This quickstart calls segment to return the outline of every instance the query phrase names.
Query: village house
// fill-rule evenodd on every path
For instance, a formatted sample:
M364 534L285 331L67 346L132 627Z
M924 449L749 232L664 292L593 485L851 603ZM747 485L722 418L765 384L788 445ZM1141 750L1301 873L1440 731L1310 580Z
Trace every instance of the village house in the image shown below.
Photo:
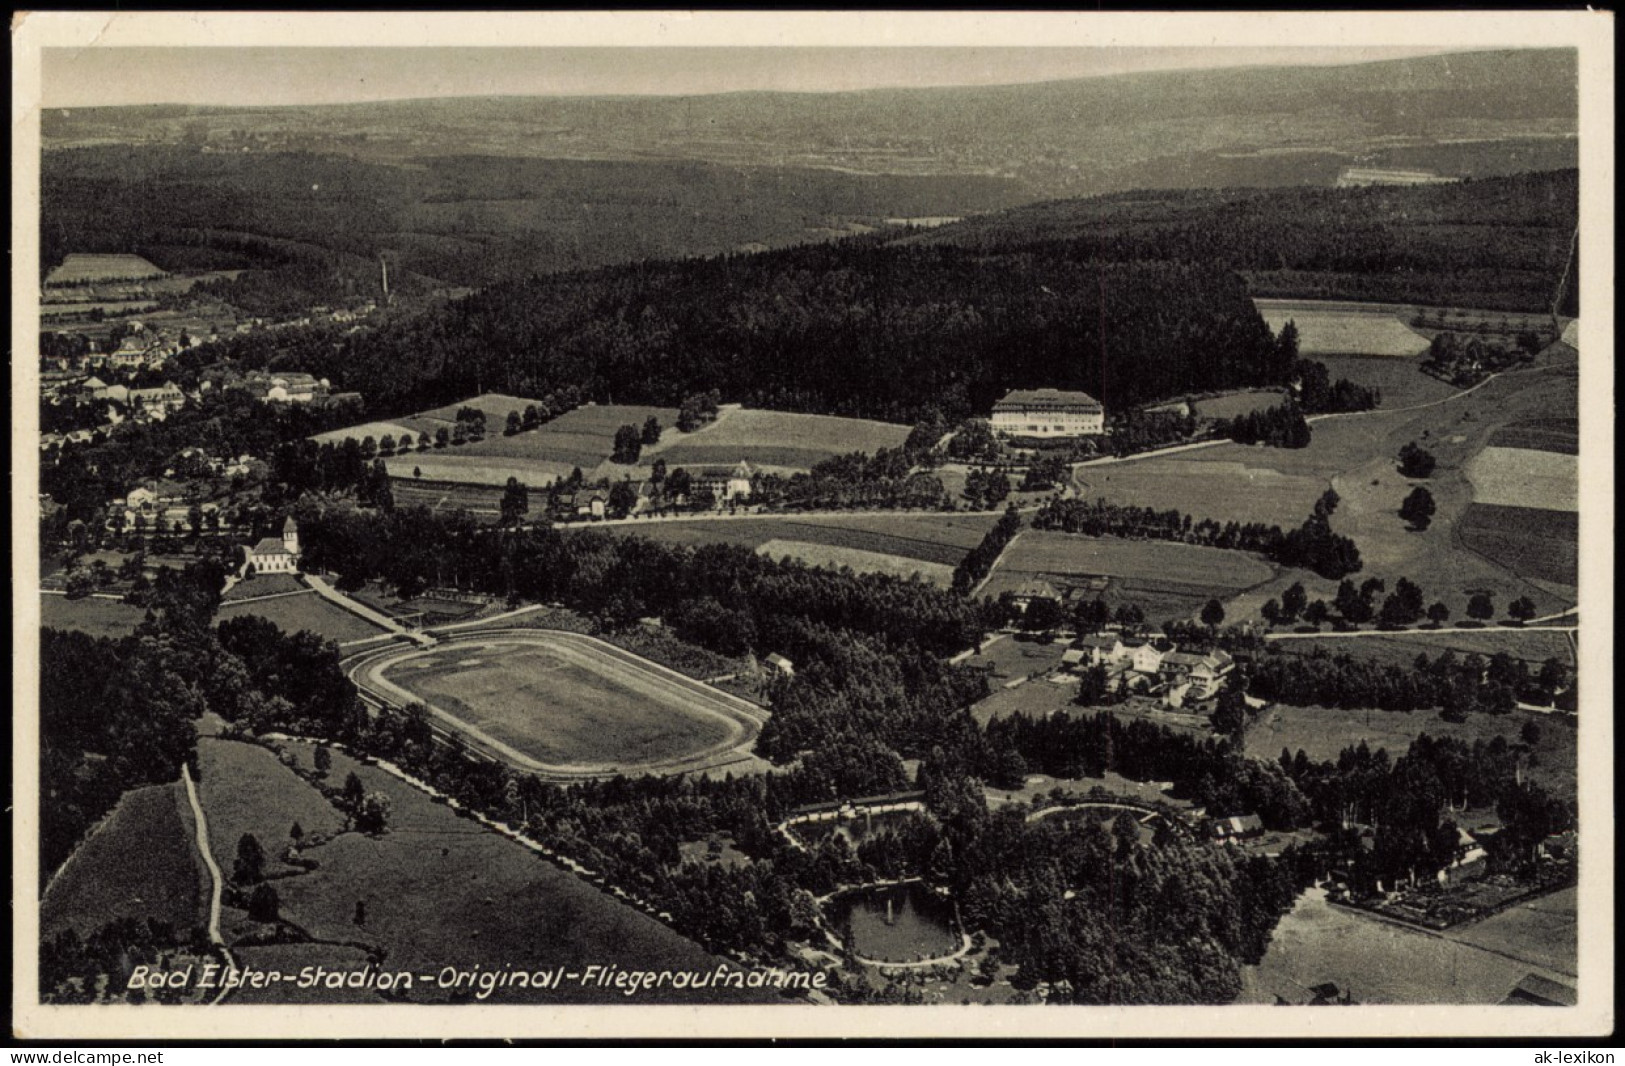
M1035 600L1046 599L1059 602L1060 594L1053 585L1043 579L1033 578L1022 583L1012 594L1012 603L1023 612Z
M297 572L300 553L297 524L291 516L284 523L281 537L265 537L249 549L247 564L253 567L256 574Z
M158 387L130 389L128 393L128 401L133 413L138 417L160 421L185 405L186 397L179 387L171 383L166 383Z
M248 375L234 386L249 392L258 401L266 403L309 403L326 399L330 392L330 383L325 379L318 380L308 373L290 372L267 373L257 372Z
M1229 654L1221 650L1198 654L1174 650L1164 656L1158 668L1159 680L1173 689L1180 689L1179 700L1203 700L1211 698L1222 688L1225 676L1233 669L1234 662Z
M794 675L794 667L792 661L777 653L771 653L763 659L767 665L786 677Z
M691 478L691 496L709 490L719 505L749 497L754 491L753 480L756 473L748 462L742 460L734 466L718 465L700 466L689 471Z
M1105 432L1105 412L1101 402L1082 392L1045 388L1033 390L1012 390L993 405L991 427L995 434L1018 437L1059 438L1099 435Z
M606 517L607 510L608 494L601 490L590 490L577 493L567 499L566 506L568 512L580 518L602 519Z

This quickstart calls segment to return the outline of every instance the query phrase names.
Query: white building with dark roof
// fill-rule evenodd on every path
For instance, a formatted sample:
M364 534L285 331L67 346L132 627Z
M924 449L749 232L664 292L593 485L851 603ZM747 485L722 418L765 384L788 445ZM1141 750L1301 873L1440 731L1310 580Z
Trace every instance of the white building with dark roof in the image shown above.
M248 563L253 566L256 574L297 572L300 553L297 524L290 516L285 522L281 536L263 538L250 549Z
M1033 390L1013 390L995 403L992 410L991 427L994 432L1011 436L1053 438L1099 435L1105 431L1105 413L1102 403L1083 392L1045 388Z

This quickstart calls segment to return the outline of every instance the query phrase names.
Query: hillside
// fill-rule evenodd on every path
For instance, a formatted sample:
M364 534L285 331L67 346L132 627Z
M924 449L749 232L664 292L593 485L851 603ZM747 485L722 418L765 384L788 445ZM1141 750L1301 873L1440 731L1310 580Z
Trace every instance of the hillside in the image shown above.
M983 251L952 247L891 246L871 237L755 255L643 265L498 285L418 318L350 338L340 349L311 352L335 388L360 389L376 411L413 409L491 388L518 395L543 395L571 385L601 403L675 404L687 395L719 388L724 400L755 407L913 423L935 407L952 416L982 411L1010 387L1084 388L1115 409L1170 394L1282 381L1286 372L1270 332L1235 274L1218 267L1191 264L1087 262L1062 244L1038 251Z
M1578 171L1564 170L1431 186L1322 189L1134 192L1086 200L1051 201L968 220L905 238L905 243L974 248L1004 248L1063 241L1080 255L1117 260L1144 259L1221 262L1243 273L1255 295L1426 303L1527 311L1550 310L1578 220ZM1564 314L1577 314L1573 293Z
M996 176L1018 183L1027 199L1096 194L1151 185L1183 186L1327 184L1340 167L1355 164L1424 167L1463 177L1574 165L1578 60L1568 49L1466 53L1341 66L1273 67L1139 73L1034 84L808 94L753 92L681 97L540 97L415 100L316 107L210 108L96 108L46 112L43 131L47 148L122 141L205 144L235 151L310 151L390 163L452 154L563 159L709 162L732 167L801 166L868 174Z

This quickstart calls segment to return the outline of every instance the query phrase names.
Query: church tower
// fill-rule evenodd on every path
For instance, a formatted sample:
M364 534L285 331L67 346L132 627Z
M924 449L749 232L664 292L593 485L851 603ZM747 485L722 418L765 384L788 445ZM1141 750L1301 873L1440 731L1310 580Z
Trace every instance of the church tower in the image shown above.
M291 516L286 519L283 529L282 536L283 546L288 553L296 557L300 554L297 524Z

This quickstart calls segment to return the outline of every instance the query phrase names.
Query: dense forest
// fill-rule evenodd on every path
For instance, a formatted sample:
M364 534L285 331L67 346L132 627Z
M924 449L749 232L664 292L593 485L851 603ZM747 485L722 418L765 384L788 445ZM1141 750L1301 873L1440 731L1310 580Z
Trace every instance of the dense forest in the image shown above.
M374 406L427 407L489 389L536 396L573 383L598 401L671 404L693 393L720 387L725 399L758 407L915 422L932 407L955 419L985 409L1010 387L1040 385L1088 390L1112 409L1185 392L1284 382L1292 367L1236 277L1222 268L1191 264L1094 262L1063 244L1039 251L994 252L890 246L872 237L827 245L679 263L656 263L497 285L425 316L355 337L305 369L365 394Z
M981 248L1062 244L1078 255L1106 259L1221 263L1242 272L1256 295L1379 301L1525 311L1552 311L1578 224L1578 170L1562 170L1429 186L1270 190L1230 189L1124 193L1091 199L1045 202L963 222L909 238L919 244ZM1558 313L1578 314L1577 291L1568 285Z

